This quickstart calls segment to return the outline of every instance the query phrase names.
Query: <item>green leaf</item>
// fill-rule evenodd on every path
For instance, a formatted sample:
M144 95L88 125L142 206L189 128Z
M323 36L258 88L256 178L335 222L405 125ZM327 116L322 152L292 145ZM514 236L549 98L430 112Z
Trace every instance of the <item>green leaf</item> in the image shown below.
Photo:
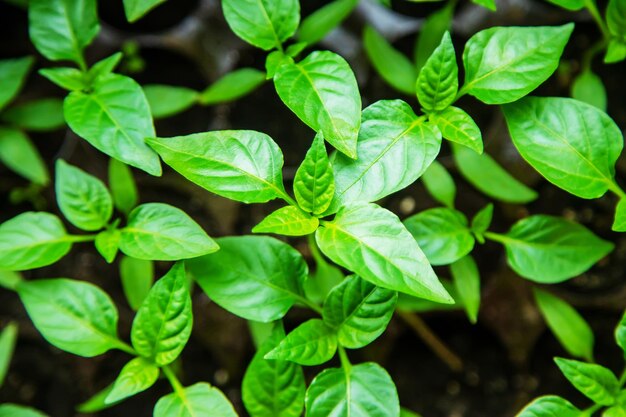
M84 402L76 406L76 411L83 413L92 413L106 409L115 405L114 403L107 404L105 401L108 395L113 388L115 381L109 385L95 394Z
M319 319L310 319L296 328L291 332L273 349L264 356L265 359L273 359L289 361L304 365L319 365L325 363L333 357L337 349L337 335L335 330Z
M39 185L46 185L49 181L49 176L47 167L37 149L26 135L19 129L0 126L0 160L13 171L25 178Z
M608 63L607 64L620 62L626 59L626 41L621 39L611 39L608 44L606 53L604 59L604 63Z
M316 231L316 240L322 252L336 263L354 272L375 285L439 302L448 303L453 301L440 283L422 251L413 237L402 224L396 215L374 204L359 203L343 207L338 213L333 221L326 222Z
M250 93L262 85L266 78L266 74L261 71L251 68L242 68L233 71L225 75L202 92L198 97L198 101L204 105L212 105L232 101L242 97Z
M108 178L114 204L117 209L127 215L138 204L138 193L131 169L125 164L113 158L111 158L109 162L108 171Z
M102 229L108 222L111 217L113 209L112 199L105 185L97 178L76 167L69 164L60 158L56 163L55 191L59 207L64 216L75 226L86 231L94 231Z
M129 214L127 226L121 230L120 250L127 255L135 258L149 260L177 260L197 257L203 255L217 251L219 247L196 222L180 209L163 203L147 203L137 207Z
M22 281L17 287L18 294L36 328L49 343L60 349L80 356L91 357L102 354L113 348L119 348L122 342L117 339L117 332L118 312L113 302L104 291L90 283L62 278L55 279L41 279L33 281Z
M400 409L398 397L395 385L386 371L377 364L369 362L353 366L347 369L331 368L325 370L315 377L307 391L305 400L306 408L306 416L311 417L400 417Z
M449 32L445 32L440 44L434 51L421 70L415 86L417 97L422 108L427 113L443 111L455 101L458 88L458 70L455 52Z
M600 365L559 358L558 357L554 360L566 378L581 392L597 404L608 406L614 404L620 387L620 384L615 375L608 369Z
M84 67L83 49L91 43L100 29L98 21L96 0L29 0L29 32L31 40L39 52L51 61L70 60Z
M161 398L156 404L154 410L154 417L198 417L202 416L219 417L237 417L237 414L229 400L220 390L205 383L200 382L176 392L167 395Z
M615 330L615 337L617 345L623 350L626 355L626 311L623 316Z
M606 22L610 33L614 36L622 39L626 38L626 2L623 0L609 0L606 12Z
M323 319L326 324L336 329L338 341L342 346L354 349L363 347L371 343L383 333L392 317L397 299L397 293L374 285L353 274L331 291L324 302Z
M277 360L264 359L265 354L274 348L284 337L283 328L277 328L272 334L261 346L248 366L242 382L242 400L251 417L301 417L306 387L303 373L301 367L293 362Z
M463 56L465 71L465 83L460 93L467 93L488 104L500 104L513 102L525 96L545 81L557 68L560 57L573 29L572 23L557 27L495 27L481 31L471 37L466 44Z
M312 301L319 304L323 303L327 296L333 288L341 283L345 277L341 270L325 261L323 257L317 250L313 250L312 253L315 259L316 265L315 271L308 276L304 283L304 290L307 298Z
M1 119L5 122L25 130L34 131L45 131L58 129L63 126L65 122L63 116L63 105L61 100L54 98L47 98L28 102L14 106L2 113Z
M600 239L582 225L560 218L546 215L534 215L518 221L506 235L494 235L489 232L486 236L505 245L509 265L520 275L535 282L546 283L558 283L583 273L613 250L614 245L607 241Z
M528 97L515 103L503 107L505 118L514 144L524 159L551 183L581 198L597 198L603 195L612 184L615 172L614 165L622 150L624 141L621 131L610 117L595 107L572 99Z
M279 146L268 136L257 131L239 130L237 131L216 131L169 138L148 138L148 142L161 156L166 163L190 181L214 193L227 198L247 203L262 203L285 195L282 180L283 157Z
M105 403L110 404L115 403L139 393L151 387L157 380L160 372L158 367L142 358L134 358L123 367L112 388L105 399Z
M579 417L581 411L566 400L560 397L551 395L549 396L543 396L534 400L516 415L516 417Z
M131 308L135 311L139 309L147 296L152 286L154 279L154 266L152 261L143 260L124 256L121 260L120 265L120 276L125 296Z
M430 166L424 172L421 178L425 187L430 195L438 202L450 208L454 208L454 202L456 194L456 187L453 178L442 164L435 160L434 159Z
M447 208L434 208L423 211L404 220L404 225L413 236L432 265L446 265L454 262L471 252L474 246L474 238L469 228L467 219L461 212Z
M357 158L357 140L361 119L361 100L356 79L349 65L340 55L327 51L317 51L312 53L299 63L293 63L287 62L278 68L274 78L276 90L282 101L306 124L317 132L321 131L325 139L338 150L351 158Z
M3 403L5 404L0 404L0 417L47 417L47 415L42 413L39 411L32 408L8 403Z
M108 263L112 263L116 256L119 249L119 244L121 237L121 232L117 229L107 229L97 234L95 240L95 246L98 251Z
M189 88L166 85L158 84L150 84L142 87L150 108L151 113L153 118L163 118L175 115L184 111L193 105L198 99L199 93Z
M21 89L34 62L33 56L19 58L2 60L0 62L0 110L1 110L14 99Z
M274 233L289 236L303 236L315 232L319 225L319 221L317 217L313 217L303 211L299 208L292 206L286 206L275 211L266 217L252 229L252 233Z
M413 65L409 59L390 45L389 42L370 26L366 26L363 35L363 45L368 56L373 66L383 79L390 85L397 90L408 95L414 95L417 77L417 73Z
M308 271L307 266L301 254L289 245L271 237L263 236L239 236L216 239L220 246L220 252L188 261L188 268L204 292L216 303L234 314L249 320L268 322L282 318L296 301L303 299L303 283Z
M222 0L222 5L224 16L228 24L235 34L245 41L264 50L269 50L281 47L282 43L294 34L300 22L300 5L298 0Z
M8 371L15 347L17 340L18 328L16 323L12 322L6 325L0 334L0 387L2 386Z
M450 267L454 285L458 296L458 300L463 306L471 323L476 323L480 304L480 277L478 268L474 260L470 254L451 264Z
M454 3L448 2L445 6L428 16L425 21L416 40L414 51L414 55L415 67L418 73L423 67L428 59L439 45L446 31L450 30L454 9Z
M69 67L57 67L53 68L45 68L38 71L40 75L41 75L58 86L67 90L73 91L76 90L83 90L88 88L88 84L85 80L85 74L78 69Z
M88 81L89 85L91 85L97 80L103 77L110 75L117 66L121 60L123 56L123 52L117 52L99 61L92 66L88 71L86 77Z
M265 65L266 70L265 79L271 79L275 76L276 72L281 65L286 62L290 62L290 57L283 52L277 50L268 54L266 58Z
M354 202L373 202L402 189L416 181L424 172L439 153L441 142L440 133L415 115L408 104L400 100L383 100L368 106L363 112L363 120L357 144L358 159L353 160L343 155L337 154L332 162L335 180L335 203L342 205Z
M73 90L65 100L64 108L65 119L72 130L99 150L114 158L143 170L152 175L161 175L161 168L157 154L145 144L145 138L155 136L149 105L141 88L132 78L116 74L111 74L98 78L93 85L93 90L88 93Z
M399 292L398 297L398 301L396 306L396 310L400 311L420 313L424 312L457 310L463 307L460 303L454 302L450 304L443 304L428 300L411 296ZM456 289L450 281L444 279L440 280L443 286L453 299L456 300L460 297L456 294Z
M457 167L462 176L472 185L484 194L497 200L509 203L520 204L527 203L536 199L538 195L535 191L525 185L513 177L490 156L486 152L480 155L464 146L452 145L453 155Z
M135 22L151 10L160 4L167 0L124 0L124 8L127 19L130 22Z
M298 31L297 36L298 40L307 44L312 45L323 39L329 32L341 24L351 13L358 3L358 0L334 0L321 7L306 17L302 22Z
M496 11L496 4L495 0L472 0L473 3L477 4L486 8L492 11Z
M298 203L301 208L316 215L320 215L326 211L330 205L334 196L335 188L333 169L331 165L327 154L322 135L318 134L315 138L303 161L295 174L293 187L295 196Z
M420 415L414 412L403 407L401 407L400 413L400 417L421 417Z
M534 293L535 299L540 310L548 326L552 332L566 351L573 356L579 357L591 360L593 356L594 336L591 328L582 316L571 306L561 299L545 291L535 288Z
M618 232L626 232L626 199L621 198L616 206L615 211L614 220L612 226L612 230Z
M620 405L615 405L615 406L608 408L603 411L602 417L626 417L626 408Z
M157 365L166 365L174 361L179 355L186 344L191 333L193 321L191 299L188 288L184 264L179 262L172 267L168 273L156 282L141 305L132 324L131 337L133 346L142 357L152 360Z
M572 98L594 106L605 112L607 108L607 95L606 90L602 81L597 75L590 70L586 70L576 77L572 85L571 94Z
M0 287L14 291L16 291L17 286L22 280L21 274L17 272L4 270L0 269Z
M7 221L0 225L0 269L18 271L39 268L56 262L68 253L72 245L71 240L67 234L63 225L59 218L52 214L41 212L25 212Z
M441 132L443 138L469 148L479 154L483 154L483 144L481 131L470 115L463 110L453 106L451 106L438 113L429 114L429 120L435 124Z
M558 6L566 9L572 11L577 11L583 9L585 6L585 1L583 0L547 0L550 2Z
M483 236L491 224L493 216L493 211L494 207L492 203L489 203L476 214L473 218L471 222L471 229L480 243L484 243L484 238Z

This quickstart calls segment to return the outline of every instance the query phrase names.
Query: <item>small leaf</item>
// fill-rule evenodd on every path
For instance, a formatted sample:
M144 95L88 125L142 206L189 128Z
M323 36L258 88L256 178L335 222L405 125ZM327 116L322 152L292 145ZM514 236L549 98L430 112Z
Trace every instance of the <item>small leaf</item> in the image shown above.
M572 11L577 11L583 9L585 6L585 1L583 0L547 0L550 2L558 6L566 9Z
M121 232L117 229L107 229L97 234L95 241L95 246L98 251L108 263L112 263L116 256L119 249L119 244L121 237Z
M193 105L198 100L198 92L188 88L158 84L150 84L142 87L150 108L151 113L153 118L163 118L175 115L184 111Z
M57 216L42 212L25 212L7 221L0 225L0 269L18 271L37 268L55 263L69 252L72 244L62 223Z
M252 229L252 233L272 233L290 236L303 236L315 232L319 225L319 221L317 217L313 217L294 206L286 206L275 211L266 217Z
M99 61L92 66L88 71L86 77L88 81L89 85L92 85L95 81L107 76L110 75L117 66L121 60L123 56L122 52L117 52Z
M151 10L160 4L167 0L124 0L124 8L127 19L130 22L135 22Z
M449 32L445 32L440 44L434 51L421 70L417 79L416 86L416 94L422 108L427 113L442 111L449 107L455 101L458 88L458 70L455 52Z
M479 154L483 154L483 144L481 131L469 114L457 107L451 106L438 113L429 114L429 120L435 124L439 129L443 137L448 140L457 143L473 150Z
M540 310L548 326L565 350L571 355L591 360L593 356L594 336L591 328L582 316L571 306L561 299L547 292L535 288L534 293L535 299Z
M42 413L39 411L32 408L13 404L5 403L0 405L0 417L47 417L47 415Z
M603 111L607 111L607 93L601 78L590 70L586 70L576 77L572 85L571 96L575 99L594 106Z
M625 355L626 355L626 311L623 316L615 330L615 337L617 345L623 350Z
M57 67L53 68L45 68L39 70L39 74L46 78L58 86L67 90L73 91L78 90L83 90L88 88L88 84L85 80L84 73L78 69L69 67Z
M476 214L473 218L471 222L471 231L475 234L477 239L482 243L484 243L484 238L483 236L491 224L493 216L494 207L492 203L489 203Z
M232 101L242 97L250 93L262 85L266 78L266 74L261 71L251 68L242 68L233 71L225 75L202 92L198 97L199 104L208 105L212 105Z
M207 384L201 382L185 388L183 390L169 394L161 398L156 404L154 410L154 417L198 417L202 416L219 417L238 417L232 405L225 395L218 389Z
M28 131L44 131L55 130L65 125L63 114L63 105L61 100L54 98L36 100L13 106L1 114L1 119L7 123Z
M157 380L160 372L158 367L142 358L134 358L123 367L112 388L105 399L105 403L110 404L115 403L139 393L151 387Z
M353 349L364 347L372 342L382 334L392 317L397 298L397 293L374 285L354 275L345 280L331 291L324 302L323 317L325 323L337 330L337 337L340 344L345 347Z
M291 332L273 349L265 355L265 359L273 359L291 361L303 365L319 365L325 363L333 357L337 348L337 336L335 330L319 319L310 319L296 328Z
M296 172L294 179L294 193L299 206L303 209L316 215L324 213L328 208L333 198L335 187L333 170L327 154L322 135L318 134L315 138L302 163Z
M476 323L480 304L480 275L476 263L470 254L451 264L450 267L454 285L458 296L457 300L463 305L471 323Z
M133 310L138 310L147 296L152 286L154 279L154 266L152 261L138 259L125 256L121 259L120 266L120 276L125 296L128 303Z
M28 137L21 130L14 128L0 126L0 160L13 171L25 178L39 185L47 185L49 178L48 169L37 149Z
M614 404L620 387L620 383L612 372L608 369L600 365L587 363L560 358L555 358L555 362L568 380L582 393L596 403L607 406Z
M477 4L486 8L492 11L496 11L496 4L495 0L472 0L473 3Z
M109 188L110 187L115 207L126 215L134 208L135 208L138 202L138 193L131 169L125 164L115 159L111 158L109 162L108 171Z
M626 59L626 41L619 39L611 39L608 44L606 52L604 59L604 63L610 64L620 62Z
M358 0L335 0L328 3L316 10L305 18L301 24L297 34L298 39L308 45L312 45L320 41L330 32L344 21L358 4Z
M278 68L274 78L276 90L282 101L306 124L317 132L321 131L325 139L338 150L351 158L356 158L357 138L361 120L361 100L357 83L354 75L349 65L340 55L327 51L317 51L312 53L299 63L285 63Z
M133 346L142 357L149 359L157 365L163 366L173 362L179 355L186 344L191 333L193 319L191 302L183 262L177 262L166 275L156 282L141 305L134 319L131 332L131 338Z
M439 45L446 31L450 30L454 9L454 4L449 2L445 6L428 16L424 22L419 34L416 38L414 50L414 55L415 67L418 74L428 59Z
M422 175L421 179L428 192L435 200L449 208L454 208L454 202L456 194L456 186L452 177L443 165L435 160L431 164Z
M557 396L543 396L536 399L528 405L515 416L517 417L579 417L581 411L566 400Z
M28 57L0 60L0 111L15 98L21 89L34 62L33 56L26 56Z
M118 311L112 301L106 293L99 288L89 283L62 278L55 279L41 279L33 281L22 281L17 287L18 294L36 328L49 343L58 348L79 356L90 357L102 354L113 348L118 348L122 342L118 341L117 334Z
M303 299L303 283L308 271L307 265L300 253L289 245L276 239L265 236L237 236L217 239L221 250L213 254L187 261L189 270L205 293L216 303L234 314L249 320L268 322L282 318L296 301Z
M18 328L16 323L11 322L5 326L0 334L0 388L3 384L10 365L17 340Z
M156 260L177 260L191 258L217 251L219 247L194 220L178 208L162 203L149 203L138 206L129 214L127 226L121 230L120 250L126 254L137 259Z

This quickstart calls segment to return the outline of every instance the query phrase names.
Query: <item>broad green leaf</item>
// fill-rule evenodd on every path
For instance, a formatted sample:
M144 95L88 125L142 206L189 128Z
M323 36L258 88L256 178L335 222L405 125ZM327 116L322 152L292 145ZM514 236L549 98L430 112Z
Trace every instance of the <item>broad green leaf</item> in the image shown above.
M408 58L398 51L383 37L370 26L366 26L363 35L363 45L366 52L375 69L386 82L394 88L403 93L410 95L414 95L417 77L417 73L414 66Z
M47 415L39 411L32 408L18 405L14 404L5 403L0 405L0 417L47 417Z
M304 212L299 208L292 206L286 206L275 211L266 217L252 229L252 233L272 233L290 236L304 236L312 233L319 227L319 221L317 217L314 217Z
M104 291L90 283L62 278L55 279L41 279L33 281L22 281L17 287L18 294L36 328L49 343L58 348L79 356L90 357L102 354L113 348L119 348L122 342L117 339L117 332L118 312L113 302Z
M242 97L250 93L260 86L266 80L266 74L261 71L251 68L242 68L233 71L223 76L198 95L198 102L204 105L212 105L232 101Z
M119 249L119 244L121 237L121 232L117 229L108 229L98 233L95 239L95 246L98 251L108 263L112 263L116 256Z
M298 203L301 208L316 215L324 213L330 205L334 195L335 187L333 169L331 165L327 154L322 135L318 134L315 138L303 161L295 174L293 187L295 196Z
M131 169L125 164L112 157L109 162L108 171L108 177L109 185L112 195L114 204L117 209L127 215L138 204L138 193Z
M112 199L105 185L97 178L76 167L69 164L60 158L56 163L55 191L58 205L64 216L75 226L86 231L94 231L102 229L108 222L111 217L113 209Z
M17 340L18 328L16 323L12 322L5 326L0 334L0 387L2 386L8 371L15 347Z
M613 250L614 245L607 241L600 239L582 225L560 218L546 215L534 215L518 221L506 235L485 234L486 237L491 238L505 245L509 265L520 275L535 282L546 283L558 283L583 273Z
M282 318L297 300L303 300L303 283L308 271L307 266L301 254L289 245L271 237L263 236L237 236L217 239L221 249L216 253L188 261L187 266L202 289L217 304L240 317L261 322L269 322Z
M615 405L615 406L608 408L603 411L602 417L626 417L626 407L625 407L621 405Z
M150 84L142 87L150 108L151 113L153 118L165 118L179 113L184 111L193 105L198 99L198 92L188 88L182 87L158 84Z
M325 222L316 232L316 240L322 252L336 263L354 272L375 285L439 302L448 303L453 301L440 283L422 251L413 237L403 225L396 215L374 204L359 203L343 207L332 221Z
M223 13L230 27L237 36L249 43L264 50L269 50L281 47L282 43L294 34L300 22L300 5L298 0L222 0Z
M39 185L46 185L49 181L49 176L47 167L37 149L28 137L21 130L13 128L0 126L0 161L13 171L25 178Z
M608 63L607 64L620 62L626 59L626 40L618 39L613 38L609 41L604 59L604 63Z
M440 112L429 114L429 120L435 124L441 132L443 138L469 148L479 154L483 154L483 144L481 131L470 115L458 107L451 106Z
M601 78L590 70L586 70L576 77L572 85L571 94L572 98L594 106L605 112L607 108L607 93Z
M188 288L184 264L179 262L172 267L168 273L156 282L142 303L134 319L131 332L131 338L133 346L142 357L149 359L157 365L166 365L174 361L179 355L186 344L191 333L193 321L191 299Z
M22 58L8 59L0 61L0 110L1 110L12 101L21 89L32 66L34 61L33 57L28 56Z
M363 120L357 144L358 159L354 160L338 153L332 162L335 180L335 203L343 205L355 202L373 202L404 188L416 181L424 172L439 153L441 142L440 133L415 115L408 104L400 100L384 100L372 104L363 111Z
M327 51L317 51L312 53L299 63L293 63L287 62L278 68L274 78L276 90L282 101L306 124L317 132L321 131L325 139L338 150L351 158L357 158L357 138L361 121L361 100L357 83L354 75L349 65L340 55Z
M447 2L447 4L427 17L416 39L414 50L414 55L415 67L418 74L428 59L439 45L444 34L450 29L454 10L454 2Z
M471 252L474 246L474 238L469 228L467 219L461 212L447 208L434 208L423 211L404 220L404 225L413 236L432 265L446 265L454 262Z
M430 166L424 172L421 178L425 187L430 195L438 202L450 208L454 208L454 202L456 194L456 186L452 177L443 165L434 159Z
M483 236L491 224L493 216L493 211L494 207L492 203L489 203L476 214L473 218L471 222L471 229L480 243L484 243L484 238Z
M58 86L67 90L73 91L76 90L83 90L88 88L88 84L85 79L85 74L78 69L69 67L57 67L53 68L45 68L39 70L39 74L46 78Z
M112 388L104 402L108 404L115 403L139 393L151 387L157 380L160 372L158 367L142 358L134 358L123 367Z
M616 400L618 392L620 388L620 384L615 375L608 369L600 365L559 358L558 357L554 360L566 378L582 393L596 403L607 406L614 404Z
M622 232L626 232L626 199L621 198L616 206L615 211L614 219L612 227L612 231Z
M121 230L120 250L129 256L140 259L151 260L177 260L191 258L217 251L219 247L196 222L180 209L163 203L148 203L139 206L130 213L126 227Z
M626 39L626 2L623 0L609 0L606 12L606 22L609 30L612 35L618 38Z
M458 69L454 47L451 40L450 33L446 32L443 37L440 44L434 51L421 70L415 86L417 97L421 106L426 113L430 113L442 111L448 107L455 101L458 88Z
M471 323L476 323L480 304L480 277L478 268L474 260L470 254L451 264L450 268L459 303L463 305L466 312Z
M626 312L625 312L620 322L616 328L615 331L615 337L617 345L620 346L626 356Z
M530 403L515 416L517 417L579 417L581 411L566 400L560 397L551 395L549 396L543 396L536 399Z
M124 256L121 260L120 265L120 276L125 296L128 303L133 310L138 310L147 296L152 286L154 279L154 266L152 261L143 260Z
M100 27L98 21L96 0L29 0L29 32L31 40L39 52L51 61L70 60L84 67L83 49L91 43L99 31Z
M571 23L557 27L496 27L477 32L466 44L463 56L465 71L465 83L460 93L467 93L488 104L501 104L516 101L531 92L547 79L557 68L560 57L575 25Z
M400 409L398 397L395 385L386 371L377 364L369 362L356 365L347 369L335 368L326 369L316 376L308 388L305 400L307 417L400 417Z
M342 346L353 349L364 347L372 342L383 333L392 317L397 299L397 293L374 285L353 274L331 291L324 302L323 319L325 323L336 329L338 341Z
M210 386L209 384L200 382L195 384L180 391L169 394L161 398L156 404L154 410L154 417L216 417L237 417L237 414L227 397L217 388Z
M615 172L614 165L622 150L624 141L621 131L612 119L605 113L590 105L569 98L548 98L528 97L515 103L502 107L513 142L523 158L551 183L581 198L597 198L603 195L612 184Z
M214 193L227 198L247 203L262 203L284 195L282 176L283 157L279 146L268 136L257 131L240 130L236 131L216 131L169 138L148 139L148 143L158 152L166 163L190 181Z
M25 212L5 222L0 225L0 269L19 271L37 268L55 263L69 252L72 242L59 218L52 214L41 212Z
M47 98L28 102L11 107L2 114L1 118L4 122L28 131L45 131L57 129L63 126L65 122L63 116L63 105L61 100L54 98Z
M94 83L90 92L74 91L65 99L64 108L65 119L72 130L102 152L123 162L141 169L152 175L161 176L161 167L157 154L145 144L145 138L155 136L149 105L141 88L132 78L116 74L110 74L98 78Z
M486 152L480 155L465 146L452 145L453 155L457 167L462 176L471 184L480 191L486 195L500 201L517 204L527 203L536 199L538 195L535 191L525 185L513 177L490 156Z
M342 21L349 16L358 3L358 0L334 0L321 7L306 17L302 22L298 31L297 36L298 40L309 45L314 44L321 40L332 30L341 24Z
M472 0L473 3L477 4L486 8L492 11L496 11L496 4L495 0Z
M123 0L124 8L127 19L130 22L135 22L155 7L167 0Z
M303 373L301 367L293 362L263 359L265 355L277 345L284 337L284 332L280 328L275 330L270 337L262 344L247 368L242 383L242 400L251 417L301 417L306 387Z
M534 293L535 299L540 310L549 328L567 352L573 356L579 357L591 360L593 356L594 336L591 328L582 316L571 306L566 302L559 298L547 292L535 288Z
M585 0L547 0L550 2L560 7L567 9L567 10L576 11L583 9L585 6Z
M333 357L337 349L337 335L334 329L319 319L310 319L296 328L291 332L274 348L263 357L266 359L272 359L289 361L304 365L319 365L325 363Z

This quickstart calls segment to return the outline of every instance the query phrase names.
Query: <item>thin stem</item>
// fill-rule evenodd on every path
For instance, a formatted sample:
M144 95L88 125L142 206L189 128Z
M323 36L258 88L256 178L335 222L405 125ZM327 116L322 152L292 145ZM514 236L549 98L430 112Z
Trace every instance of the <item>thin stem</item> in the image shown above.
M592 416L595 412L605 406L598 404L596 404L582 411L579 416L582 417L588 417Z
M609 190L610 190L614 193L621 199L626 199L626 193L614 180L608 183L608 185Z
M420 317L415 314L403 311L397 311L398 316L405 321L434 353L452 370L457 372L463 370L463 362L428 326Z
M286 192L281 190L279 192L280 199L281 198L288 203L288 204L293 206L299 208L299 207L298 203Z
M488 239L504 244L512 240L506 236L501 234L496 233L486 231L488 232L483 233L483 236Z
M95 240L97 235L95 234L91 234L93 235L71 235L67 236L67 237L69 241L74 243L79 242L86 242L93 241Z
M166 365L161 367L162 370L169 382L173 389L180 398L185 398L184 388L183 386L172 370L168 365Z
M344 347L342 346L338 346L338 351L342 367L345 373L348 374L350 371L352 366L350 362Z
M80 69L83 73L87 73L88 69L85 59L82 53L82 52L79 51L78 55L78 59L77 63Z
M308 234L307 237L309 248L311 252L311 254L317 264L325 264L326 262L323 257L317 245L315 238L313 234Z
M585 6L595 21L602 33L604 39L608 41L611 37L608 29L604 21L600 12L597 7L595 0L585 0Z
M624 387L623 386L626 382L626 370L625 368L621 375L619 380L620 386Z
M323 310L321 307L310 300L303 296L299 296L295 297L297 301L314 311L321 316L323 312Z
M131 346L125 342L121 340L118 340L117 348L120 350L130 354L131 355L135 356L139 356L139 355L135 349Z
M606 46L606 40L602 39L595 43L590 48L586 50L583 56L581 67L582 67L581 73L585 72L590 70L592 62L596 55L602 51Z

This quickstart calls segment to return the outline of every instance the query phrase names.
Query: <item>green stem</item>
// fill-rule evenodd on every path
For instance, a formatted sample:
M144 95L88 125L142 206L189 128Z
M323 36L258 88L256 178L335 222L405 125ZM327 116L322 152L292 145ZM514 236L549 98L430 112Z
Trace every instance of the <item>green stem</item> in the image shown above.
M343 346L338 346L338 351L341 363L343 369L346 374L349 374L352 365L351 364L348 357L346 352Z
M626 193L614 180L610 182L609 181L608 186L609 190L616 194L620 199L626 199Z
M592 62L596 55L606 48L606 40L602 39L597 42L593 45L587 50L585 52L583 56L581 67L582 67L581 73L583 73L590 70Z
M619 380L621 388L626 382L626 370L625 368L621 375Z
M317 245L315 238L313 234L308 234L307 237L309 248L311 252L311 254L315 261L319 268L319 264L327 264Z
M483 236L488 239L498 242L502 244L505 244L514 240L504 235L492 232L483 232Z
M596 404L582 411L579 416L582 417L589 417L593 415L594 413L603 407L603 405Z
M600 12L597 7L595 0L585 0L585 6L595 21L602 33L604 39L608 41L611 37L608 29L604 21Z
M278 193L280 197L290 205L295 206L293 207L299 208L299 206L297 202L286 192L282 190L278 190Z
M97 234L92 234L94 235L71 235L67 236L68 240L73 243L94 241L96 238Z
M119 340L118 341L117 348L122 351L134 356L139 356L139 355L135 349L131 346L123 341Z
M183 386L172 370L168 365L166 365L161 367L162 370L169 382L176 394L181 398L185 398L185 394Z

